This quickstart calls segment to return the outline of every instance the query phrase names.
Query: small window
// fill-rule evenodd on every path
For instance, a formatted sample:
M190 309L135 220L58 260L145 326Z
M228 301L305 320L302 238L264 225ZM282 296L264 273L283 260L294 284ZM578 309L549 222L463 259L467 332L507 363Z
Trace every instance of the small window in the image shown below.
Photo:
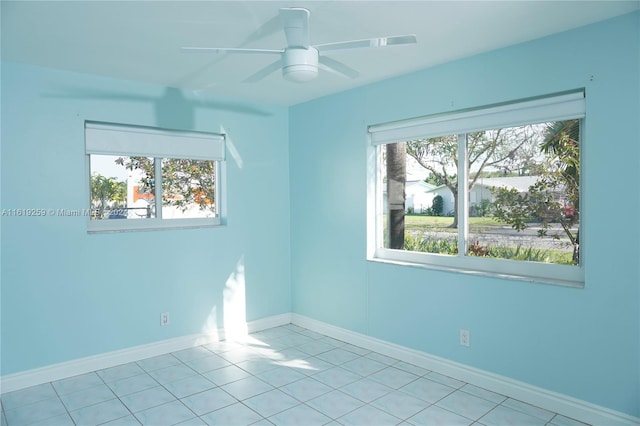
M220 185L221 171L224 160L224 135L189 132L172 131L140 127L87 122L85 126L86 151L88 157L90 197L90 217L88 228L90 232L209 226L221 224L220 205Z
M371 127L373 172L370 178L369 259L394 261L471 273L480 273L571 285L582 285L583 271L580 255L580 183L581 123L584 116L584 94L580 92L549 97Z

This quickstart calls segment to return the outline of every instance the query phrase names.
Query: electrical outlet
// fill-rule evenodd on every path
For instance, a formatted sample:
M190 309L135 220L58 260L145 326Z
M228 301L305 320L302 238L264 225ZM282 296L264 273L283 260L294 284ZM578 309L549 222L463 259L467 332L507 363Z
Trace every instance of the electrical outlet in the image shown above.
M470 347L470 334L469 330L464 329L460 329L460 333L459 335L460 341L460 345L467 347Z
M163 326L167 326L169 323L169 313L167 312L163 312L165 313L161 313L160 325Z

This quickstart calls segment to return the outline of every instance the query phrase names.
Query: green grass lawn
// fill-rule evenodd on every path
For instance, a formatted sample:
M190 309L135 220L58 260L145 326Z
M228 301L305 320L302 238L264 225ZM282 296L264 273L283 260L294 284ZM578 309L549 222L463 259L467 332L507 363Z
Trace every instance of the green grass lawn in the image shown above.
M405 217L405 226L406 230L415 231L427 231L425 230L457 233L457 229L450 227L454 219L453 217L446 217L430 216L411 214L407 214ZM510 227L508 224L499 222L491 217L469 217L469 224L472 229L479 232L500 228L505 226Z

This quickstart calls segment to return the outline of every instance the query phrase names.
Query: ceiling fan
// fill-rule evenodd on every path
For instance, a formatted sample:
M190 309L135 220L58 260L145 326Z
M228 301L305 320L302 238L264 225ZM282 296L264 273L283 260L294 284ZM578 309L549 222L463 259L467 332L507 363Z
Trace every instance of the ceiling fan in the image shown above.
M315 45L309 45L309 21L310 11L304 8L292 7L294 8L281 8L279 12L288 45L282 49L261 49L239 48L209 47L182 47L183 51L199 52L267 54L280 55L280 58L247 78L244 82L257 82L278 69L282 69L283 76L288 80L296 82L307 82L317 77L319 68L340 75L353 79L359 75L357 71L343 63L320 54L325 52L348 49L374 48L398 45L412 44L417 42L415 35L406 35L347 41Z

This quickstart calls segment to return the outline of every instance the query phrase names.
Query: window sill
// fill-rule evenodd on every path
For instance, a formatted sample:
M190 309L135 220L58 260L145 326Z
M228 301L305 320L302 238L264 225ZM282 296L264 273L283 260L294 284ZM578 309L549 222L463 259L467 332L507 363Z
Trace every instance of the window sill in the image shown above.
M91 234L104 233L166 230L185 229L216 227L224 225L219 218L198 218L196 219L136 219L132 220L122 219L96 220L89 221L87 225L87 233Z
M376 255L367 257L369 262L424 269L482 277L502 279L576 288L584 288L583 268L564 265L542 264L534 262L512 261L501 259L471 258L470 257L460 258L456 256L428 255L421 253L409 253L397 250L383 249L386 254L391 253L391 255L385 256ZM526 274L520 274L506 271L490 270L493 265L499 265L500 263L513 266L514 264L521 269L537 270L535 269L551 270L543 275L534 273ZM413 255L424 256L427 260L416 260ZM482 268L473 267L479 263L487 263ZM556 276L552 273L555 269L561 271Z

